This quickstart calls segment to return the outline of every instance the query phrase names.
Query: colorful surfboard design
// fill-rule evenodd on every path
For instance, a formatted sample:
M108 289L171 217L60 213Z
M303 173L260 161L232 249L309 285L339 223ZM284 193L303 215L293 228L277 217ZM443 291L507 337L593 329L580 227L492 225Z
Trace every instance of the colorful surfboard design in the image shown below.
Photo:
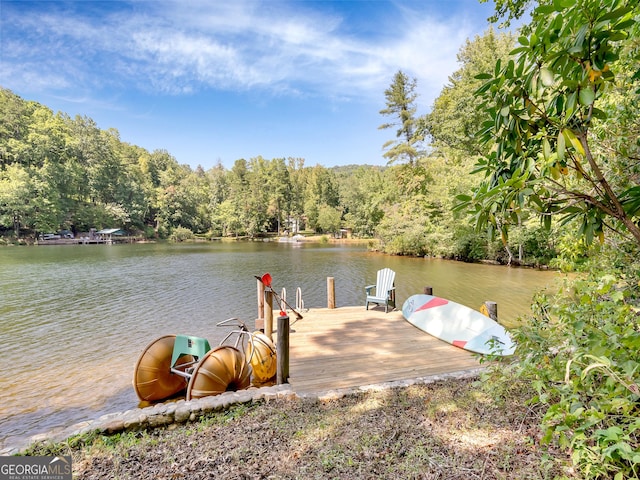
M513 354L516 347L506 330L499 324L490 318L470 308L442 298L429 295L420 294L409 297L403 305L402 311L405 319L418 328L455 346L480 354L496 354L506 356Z

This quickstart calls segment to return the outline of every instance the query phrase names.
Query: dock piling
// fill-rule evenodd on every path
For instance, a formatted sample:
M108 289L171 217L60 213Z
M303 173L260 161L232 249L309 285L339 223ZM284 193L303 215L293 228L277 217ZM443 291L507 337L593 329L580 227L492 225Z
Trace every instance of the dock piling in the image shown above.
M488 316L492 319L497 322L498 320L497 303L493 301L486 301L484 304L488 313Z
M264 296L264 332L267 337L272 341L273 327L273 293L270 287L265 289Z
M327 277L327 308L331 309L335 309L336 308L335 297L335 286L334 277Z
M287 315L277 317L277 339L276 346L277 370L276 377L278 385L288 383L289 379L289 357L290 329L289 316Z
M255 322L255 326L256 330L264 330L265 326L264 315L264 309L265 289L264 285L261 280L257 279L257 294L258 312L258 316Z

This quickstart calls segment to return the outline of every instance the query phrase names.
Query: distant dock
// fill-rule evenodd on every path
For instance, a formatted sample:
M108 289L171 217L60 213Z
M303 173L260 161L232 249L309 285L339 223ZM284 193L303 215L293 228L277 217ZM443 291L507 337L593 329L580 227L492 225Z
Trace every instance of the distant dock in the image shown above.
M385 313L383 308L366 309L362 306L351 307L312 309L304 314L304 318L294 323L295 317L291 316L290 353L290 373L289 382L296 393L311 393L344 388L361 386L475 369L480 366L477 356L465 350L460 349L419 330L404 319L400 310Z
M54 239L38 240L38 246L49 245L91 245L100 244L105 245L125 243L135 243L138 239L134 237L101 238L86 238L79 237L77 238L66 238Z

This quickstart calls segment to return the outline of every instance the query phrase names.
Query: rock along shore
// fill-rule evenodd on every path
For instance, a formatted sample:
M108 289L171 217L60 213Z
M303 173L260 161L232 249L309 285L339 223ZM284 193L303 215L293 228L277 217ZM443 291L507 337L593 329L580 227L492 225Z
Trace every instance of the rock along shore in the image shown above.
M173 424L178 424L196 420L209 413L223 410L232 405L245 403L266 402L277 399L309 399L319 401L332 400L366 391L406 387L418 384L427 384L447 379L460 379L477 377L485 368L481 367L463 371L371 385L324 391L325 392L297 394L290 384L286 384L235 391L189 401L181 400L174 402L161 403L146 407L104 415L94 420L79 423L59 431L44 433L30 437L26 445L11 447L0 451L0 455L10 455L17 454L25 450L33 443L53 443L62 442L71 437L97 431L104 434L114 434L122 431L161 427L169 427Z

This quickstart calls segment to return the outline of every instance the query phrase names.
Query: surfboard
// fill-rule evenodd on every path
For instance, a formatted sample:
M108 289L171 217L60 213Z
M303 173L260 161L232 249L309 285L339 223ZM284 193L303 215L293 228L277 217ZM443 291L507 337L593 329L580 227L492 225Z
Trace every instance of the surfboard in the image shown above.
M410 323L429 334L463 349L482 354L495 354L505 356L512 355L516 347L508 333L500 324L479 312L460 304L439 297L422 294L410 296L404 303L402 309L403 317Z

